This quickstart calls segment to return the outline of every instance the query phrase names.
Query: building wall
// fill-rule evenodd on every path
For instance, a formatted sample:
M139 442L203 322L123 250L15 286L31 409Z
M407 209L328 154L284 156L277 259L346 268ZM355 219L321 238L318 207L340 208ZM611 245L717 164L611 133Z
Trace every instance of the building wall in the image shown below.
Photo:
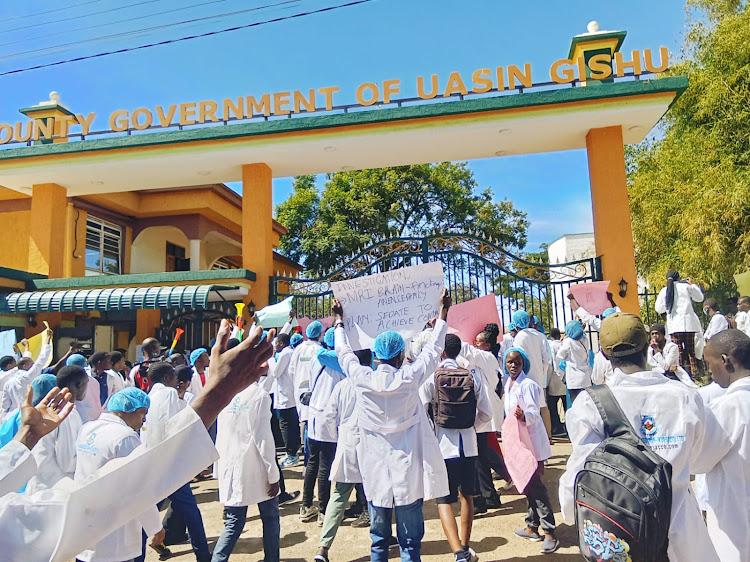
M556 240L548 246L548 255L550 264L563 263L582 259L596 257L594 233L587 233L583 234L567 235Z
M130 260L130 270L124 273L147 273L164 272L166 265L166 244L169 242L185 248L186 252L186 258L190 258L190 243L184 233L175 227L167 226L163 227L151 227L144 230L137 236L132 245Z
M3 225L3 239L0 245L0 266L26 271L28 265L30 211L17 211L13 212L0 212L0 219Z

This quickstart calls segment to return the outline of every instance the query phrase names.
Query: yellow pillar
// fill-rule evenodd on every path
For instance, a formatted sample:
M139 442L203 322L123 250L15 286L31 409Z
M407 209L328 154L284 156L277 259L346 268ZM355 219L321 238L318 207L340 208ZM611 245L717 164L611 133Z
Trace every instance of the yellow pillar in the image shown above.
M610 289L623 311L639 315L639 307L634 250L629 203L627 189L622 128L620 125L590 130L586 137L593 213L593 218L596 252L601 258L603 278L610 281ZM627 295L623 298L618 295L618 284L622 278L628 283Z
M242 165L243 196L242 211L242 256L243 268L256 272L256 279L245 301L252 300L258 310L269 303L269 277L273 275L272 173L271 168L265 163Z
M64 187L52 183L33 185L32 193L31 217L29 235L28 272L45 274L50 278L61 278L64 273L64 258L66 235L66 220L67 192Z
M161 320L161 311L158 309L140 309L136 311L136 344L140 345L144 339L151 337L155 337L156 331L160 326Z

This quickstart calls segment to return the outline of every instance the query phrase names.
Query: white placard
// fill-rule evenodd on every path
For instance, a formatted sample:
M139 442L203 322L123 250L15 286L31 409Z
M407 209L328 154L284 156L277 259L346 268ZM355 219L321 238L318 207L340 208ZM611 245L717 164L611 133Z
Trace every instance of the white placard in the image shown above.
M402 268L378 274L331 283L334 295L343 305L345 329L352 349L369 349L377 335L388 330L395 330L407 341L421 332L426 322L438 315L441 295L444 288L443 266L441 262L431 262L426 264Z

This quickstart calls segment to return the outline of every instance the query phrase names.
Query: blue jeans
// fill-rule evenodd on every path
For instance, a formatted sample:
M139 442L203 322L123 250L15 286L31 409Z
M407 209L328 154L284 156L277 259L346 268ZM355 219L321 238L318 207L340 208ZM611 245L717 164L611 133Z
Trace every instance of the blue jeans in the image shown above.
M280 525L279 502L278 497L264 501L258 504L263 530L264 562L280 562ZM211 562L224 562L228 560L243 530L246 521L248 506L234 507L226 506L227 517L224 529L215 546Z
M192 491L189 483L187 483L169 496L173 510L181 514L184 519L188 532L194 553L198 562L202 562L211 560L211 554L208 548L207 541L202 516Z
M395 506L395 512L397 536L400 548L402 562L417 562L421 560L421 542L424 535L424 519L422 509L424 500L420 499L413 503L405 506ZM377 507L368 501L368 507L371 521L370 532L372 541L371 550L371 562L387 562L391 534L391 524L393 508Z

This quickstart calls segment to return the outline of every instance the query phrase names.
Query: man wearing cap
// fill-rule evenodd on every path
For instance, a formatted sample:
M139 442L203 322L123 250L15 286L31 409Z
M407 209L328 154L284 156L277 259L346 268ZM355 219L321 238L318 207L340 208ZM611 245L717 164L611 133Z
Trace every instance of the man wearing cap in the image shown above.
M693 493L690 482L690 474L704 472L708 448L715 447L726 439L712 413L704 407L699 395L683 384L668 379L661 374L649 368L646 362L649 337L639 316L618 312L606 318L602 323L600 331L600 343L603 353L612 363L614 374L609 384L613 394L631 424L643 441L672 465L672 515L670 524L668 557L672 562L689 560L718 561ZM589 394L584 391L567 412L566 423L573 450L559 485L561 511L565 520L571 524L574 520L574 499L575 479L590 453L607 437L602 419Z
M397 332L389 331L379 334L375 340L373 350L379 362L377 369L361 365L350 347L343 325L343 307L336 299L332 308L335 319L335 349L344 372L354 385L357 396L356 409L360 433L360 466L371 519L371 561L384 562L388 560L392 515L394 510L402 562L420 560L422 538L424 534L423 500L449 495L448 477L439 444L420 401L419 388L426 379L434 373L440 359L447 330L446 318L451 302L448 292L444 291L441 300L440 313L433 329L433 337L412 363L405 363L405 341Z

